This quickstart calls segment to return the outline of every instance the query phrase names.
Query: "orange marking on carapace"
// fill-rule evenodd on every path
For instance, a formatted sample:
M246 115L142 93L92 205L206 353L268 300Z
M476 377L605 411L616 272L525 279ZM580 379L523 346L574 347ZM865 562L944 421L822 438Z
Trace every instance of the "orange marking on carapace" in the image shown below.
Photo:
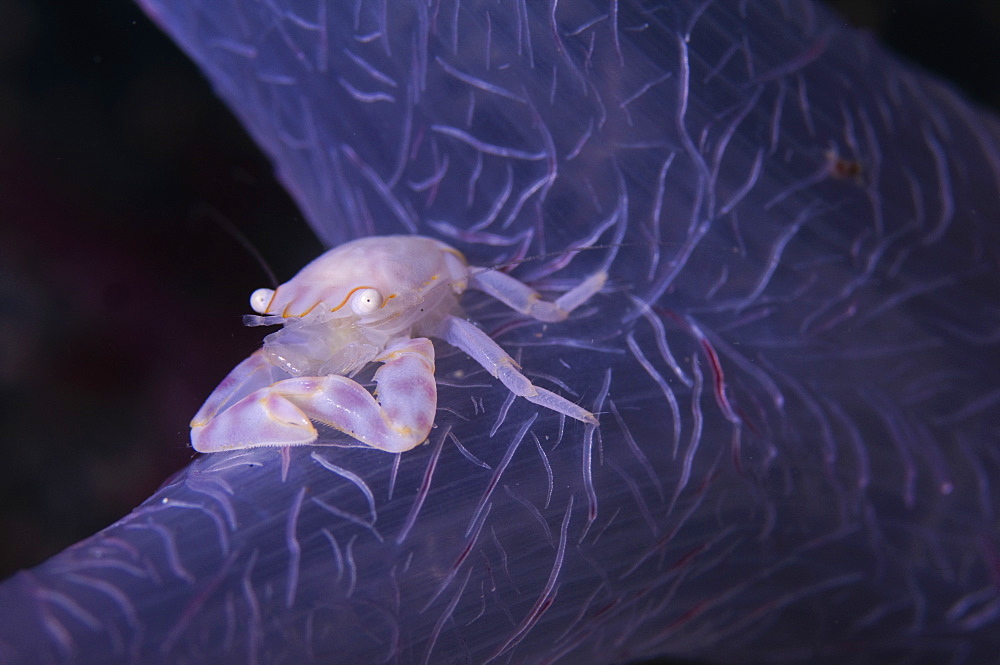
M377 290L375 287L364 285L350 290L340 304L330 310L332 312L337 311L347 304L353 294L359 290L371 288Z
M282 318L299 318L307 316L319 303L315 303L309 308L303 312L299 314L289 314L288 310L291 306L292 303L288 303L282 313Z

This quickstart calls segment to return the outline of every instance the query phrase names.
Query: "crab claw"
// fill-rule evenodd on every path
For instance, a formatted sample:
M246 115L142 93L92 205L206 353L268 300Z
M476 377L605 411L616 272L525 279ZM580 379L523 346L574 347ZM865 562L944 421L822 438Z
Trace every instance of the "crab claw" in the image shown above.
M237 402L213 419L203 424L192 423L191 440L195 450L205 453L269 445L273 446L302 445L316 441L318 433L306 415L282 393L274 388L280 383L273 386L259 390Z

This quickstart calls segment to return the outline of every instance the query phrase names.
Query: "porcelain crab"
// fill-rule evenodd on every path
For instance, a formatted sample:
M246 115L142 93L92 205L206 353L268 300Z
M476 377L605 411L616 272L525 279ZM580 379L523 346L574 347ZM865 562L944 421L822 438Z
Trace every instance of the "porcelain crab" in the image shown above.
M390 452L408 451L426 440L435 419L437 400L434 347L428 337L438 338L464 351L519 397L588 424L597 425L595 415L561 396L537 386L522 374L517 364L486 332L459 316L458 298L468 287L482 291L519 312L544 322L558 322L602 289L607 277L604 272L595 273L554 301L546 301L529 286L499 270L469 266L461 252L441 241L422 236L375 236L348 242L324 253L275 290L258 288L251 296L250 305L258 314L245 317L247 325L283 324L282 329L267 336L263 346L232 370L205 402L191 422L191 443L198 452L215 452L261 446L309 445L318 439L315 420L373 447ZM370 362L383 363L373 376L377 386L375 396L351 377ZM275 367L292 377L274 381Z

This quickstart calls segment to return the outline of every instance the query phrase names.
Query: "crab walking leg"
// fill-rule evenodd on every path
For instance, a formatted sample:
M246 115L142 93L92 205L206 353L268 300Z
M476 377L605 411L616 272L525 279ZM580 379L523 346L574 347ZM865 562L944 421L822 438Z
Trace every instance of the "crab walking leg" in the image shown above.
M375 373L378 401L360 384L344 376L302 377L279 381L250 395L232 406L202 428L192 430L192 444L200 453L260 446L304 445L316 441L317 433L310 420L322 422L373 447L390 452L404 452L425 441L435 418L437 397L434 373L434 352L432 343L426 338L402 340L389 345L384 353L374 360L385 363Z
M524 398L531 402L586 423L595 425L599 422L592 413L568 400L548 390L536 386L520 372L517 363L488 335L473 324L454 316L448 316L441 323L436 335L450 344L462 350L468 354L515 394Z
M601 290L607 279L607 273L603 271L596 272L552 302L543 300L541 295L522 282L498 270L473 268L468 286L486 293L517 311L544 322L556 322L564 320L572 311Z

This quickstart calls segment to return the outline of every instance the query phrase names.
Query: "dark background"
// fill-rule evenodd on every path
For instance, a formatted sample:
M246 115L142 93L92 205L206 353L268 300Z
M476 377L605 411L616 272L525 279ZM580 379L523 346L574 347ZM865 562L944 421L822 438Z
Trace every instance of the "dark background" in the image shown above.
M0 578L34 565L125 515L193 457L188 441L188 421L218 381L259 343L261 333L240 325L250 291L271 282L245 245L255 247L283 281L323 249L272 175L272 169L188 60L128 1L0 0L0 467ZM950 78L981 102L1000 107L1000 4L993 0L844 0L831 3L899 51Z

